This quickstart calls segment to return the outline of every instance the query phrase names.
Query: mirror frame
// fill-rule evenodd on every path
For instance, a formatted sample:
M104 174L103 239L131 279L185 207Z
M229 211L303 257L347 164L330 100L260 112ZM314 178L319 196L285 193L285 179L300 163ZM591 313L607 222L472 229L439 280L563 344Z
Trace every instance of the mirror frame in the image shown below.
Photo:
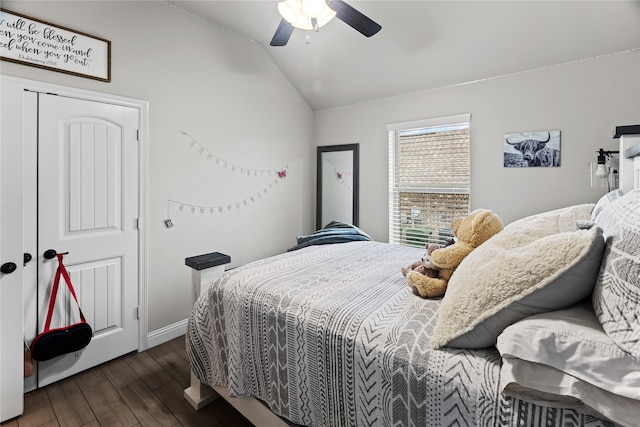
M322 153L342 151L352 151L353 155L353 184L352 213L352 225L359 226L359 143L354 144L349 144L322 146L317 146L317 174L316 181L317 185L316 200L316 229L319 230L324 226L322 223L322 198L323 194L322 187Z

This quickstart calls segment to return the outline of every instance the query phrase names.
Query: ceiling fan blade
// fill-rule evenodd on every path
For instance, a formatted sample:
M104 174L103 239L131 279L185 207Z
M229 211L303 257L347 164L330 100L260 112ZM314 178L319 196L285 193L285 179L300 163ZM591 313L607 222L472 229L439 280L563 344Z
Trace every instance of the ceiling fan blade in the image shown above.
M292 33L293 33L294 27L290 23L283 19L282 19L276 30L274 35L270 43L271 46L285 46L288 42Z
M342 0L331 0L326 3L327 5L336 12L336 17L344 22L365 36L370 37L377 33L381 28L381 26Z

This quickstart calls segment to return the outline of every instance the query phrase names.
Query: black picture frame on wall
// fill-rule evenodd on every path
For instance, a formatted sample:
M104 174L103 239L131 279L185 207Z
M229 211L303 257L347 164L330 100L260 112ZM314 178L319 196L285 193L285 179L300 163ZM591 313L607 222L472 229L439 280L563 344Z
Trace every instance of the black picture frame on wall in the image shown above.
M359 143L317 147L317 171L316 212L316 229L320 229L330 222L335 220L359 226ZM345 209L337 216L326 216L326 207L331 203ZM351 192L347 203L344 194L338 195L335 186L330 188L322 183L328 181L338 181L338 192ZM322 214L325 207L325 215Z

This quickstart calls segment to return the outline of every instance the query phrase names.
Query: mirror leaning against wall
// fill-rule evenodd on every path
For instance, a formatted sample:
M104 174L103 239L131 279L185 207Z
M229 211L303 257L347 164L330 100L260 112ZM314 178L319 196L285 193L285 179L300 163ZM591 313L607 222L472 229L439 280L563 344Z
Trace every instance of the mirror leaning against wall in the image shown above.
M320 229L332 221L338 221L358 226L359 218L358 206L359 196L359 144L352 144L321 146L317 147L317 191L316 214L316 229Z

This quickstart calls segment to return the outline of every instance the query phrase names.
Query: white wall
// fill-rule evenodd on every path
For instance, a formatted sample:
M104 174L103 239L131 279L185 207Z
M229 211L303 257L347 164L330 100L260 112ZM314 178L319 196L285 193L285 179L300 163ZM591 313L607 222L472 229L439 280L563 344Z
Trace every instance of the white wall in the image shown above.
M183 264L186 257L217 251L231 255L233 266L280 252L295 244L295 237L314 229L313 207L315 147L313 143L313 112L257 43L159 1L76 2L62 1L2 1L2 8L110 40L112 44L112 81L107 83L2 61L0 65L2 74L142 99L149 101L148 178L148 331L158 330L186 319L192 307L190 269ZM250 196L263 189L274 177L250 176L219 167L192 148L181 131L187 132L213 154L245 168L263 170L289 166L287 177L256 202L250 202ZM233 205L232 211L222 214L178 209L178 205L168 206L168 199L204 206ZM170 215L175 225L172 229L165 228L162 221ZM235 208L236 201L242 204L240 209Z
M588 168L591 161L596 161L596 149L617 150L617 140L612 139L615 125L637 124L640 120L640 51L606 56L460 85L315 112L317 145L360 143L360 227L377 240L388 241L388 140L385 124L465 113L471 113L471 208L490 208L507 223L526 215L572 204L594 202L606 191L590 188ZM561 166L557 168L503 168L503 140L506 133L546 130L561 130Z

